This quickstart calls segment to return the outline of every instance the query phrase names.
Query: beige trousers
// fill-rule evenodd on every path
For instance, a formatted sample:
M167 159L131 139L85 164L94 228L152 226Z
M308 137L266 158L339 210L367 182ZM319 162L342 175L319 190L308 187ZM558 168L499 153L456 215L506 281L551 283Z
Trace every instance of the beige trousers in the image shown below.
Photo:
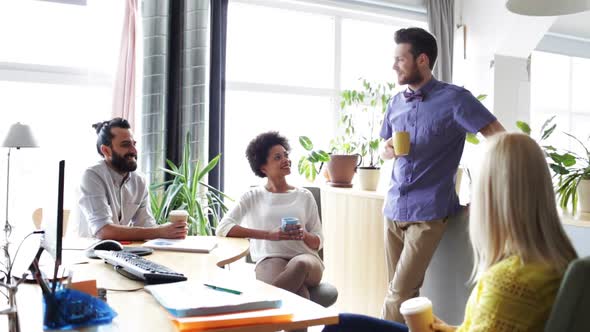
M264 259L258 263L255 270L257 279L280 288L284 289L308 299L310 298L308 287L317 286L320 282L322 277L323 271L322 265L320 261L316 256L309 254L301 254L289 259L269 257Z
M382 309L382 318L393 321L404 323L403 316L398 312L402 302L408 299L419 296L419 290L423 283L426 270L447 226L447 218L422 222L405 222L393 221L385 218L385 246L389 285Z

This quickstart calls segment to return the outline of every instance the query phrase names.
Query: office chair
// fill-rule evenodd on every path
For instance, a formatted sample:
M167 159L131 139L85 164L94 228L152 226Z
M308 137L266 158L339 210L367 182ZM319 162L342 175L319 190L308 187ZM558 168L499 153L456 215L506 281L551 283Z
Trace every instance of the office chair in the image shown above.
M310 296L310 300L322 306L327 308L335 303L338 297L338 291L335 286L325 282L321 282L318 286L313 287L309 289ZM316 202L318 208L318 212L321 222L321 192L319 187L303 187L311 192ZM250 253L246 257L246 262L253 263ZM318 253L321 259L323 260L323 248Z
M577 259L570 263L565 273L549 318L545 327L545 332L561 332L565 331L572 332L577 332L590 331L590 315L588 315L588 308L590 308L590 285L587 280L590 280L590 257Z
M335 303L338 297L338 291L336 287L326 282L322 282L317 286L309 289L310 295L310 299L314 302L319 304L327 308L328 307ZM319 187L303 187L311 192L316 202L318 208L318 212L321 222L321 191ZM323 248L318 253L321 259L323 259Z
M35 227L35 229L41 229L43 222L43 210L42 208L38 208L33 211L32 216L33 223ZM63 212L63 233L66 234L70 213L71 211L68 209L64 209Z

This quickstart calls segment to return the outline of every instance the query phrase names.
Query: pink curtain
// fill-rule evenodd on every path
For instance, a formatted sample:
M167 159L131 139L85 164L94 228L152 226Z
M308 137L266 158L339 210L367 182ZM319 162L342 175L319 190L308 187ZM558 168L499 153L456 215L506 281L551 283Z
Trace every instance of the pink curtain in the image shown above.
M113 117L121 117L127 119L133 130L135 122L135 76L136 54L137 12L137 0L125 0L126 2L121 39L121 45L117 72L114 84L113 107Z

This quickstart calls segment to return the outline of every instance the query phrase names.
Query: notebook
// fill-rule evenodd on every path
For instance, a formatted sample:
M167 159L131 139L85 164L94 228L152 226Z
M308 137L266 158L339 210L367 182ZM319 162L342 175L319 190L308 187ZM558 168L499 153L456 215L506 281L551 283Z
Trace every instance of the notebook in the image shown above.
M196 281L184 281L174 283L154 285L148 285L144 287L170 314L176 317L186 317L212 315L264 309L273 309L281 307L283 301L278 298L269 298L233 287L234 286L221 285L216 289L206 286L205 283ZM209 285L217 285L214 281L206 283ZM240 284L236 284L238 288Z
M217 240L215 237L191 236L184 239L155 239L145 242L143 246L157 250L163 250L187 252L208 253L214 249L217 245Z
M190 331L198 331L216 328L227 328L239 326L244 326L256 324L272 324L288 322L292 321L293 314L281 308L277 309L273 309L252 311L228 314L211 315L205 316L178 318L172 318L173 323L179 331L185 332Z

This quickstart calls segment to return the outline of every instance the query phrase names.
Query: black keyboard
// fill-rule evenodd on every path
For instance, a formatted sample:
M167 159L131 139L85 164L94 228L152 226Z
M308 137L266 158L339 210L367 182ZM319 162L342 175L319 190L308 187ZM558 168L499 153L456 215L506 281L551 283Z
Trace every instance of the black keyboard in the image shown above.
M187 278L181 273L176 272L167 267L143 258L135 254L122 251L113 251L95 250L95 254L106 262L116 267L124 270L124 272L129 274L138 279L143 281L148 284L170 283L187 280Z

